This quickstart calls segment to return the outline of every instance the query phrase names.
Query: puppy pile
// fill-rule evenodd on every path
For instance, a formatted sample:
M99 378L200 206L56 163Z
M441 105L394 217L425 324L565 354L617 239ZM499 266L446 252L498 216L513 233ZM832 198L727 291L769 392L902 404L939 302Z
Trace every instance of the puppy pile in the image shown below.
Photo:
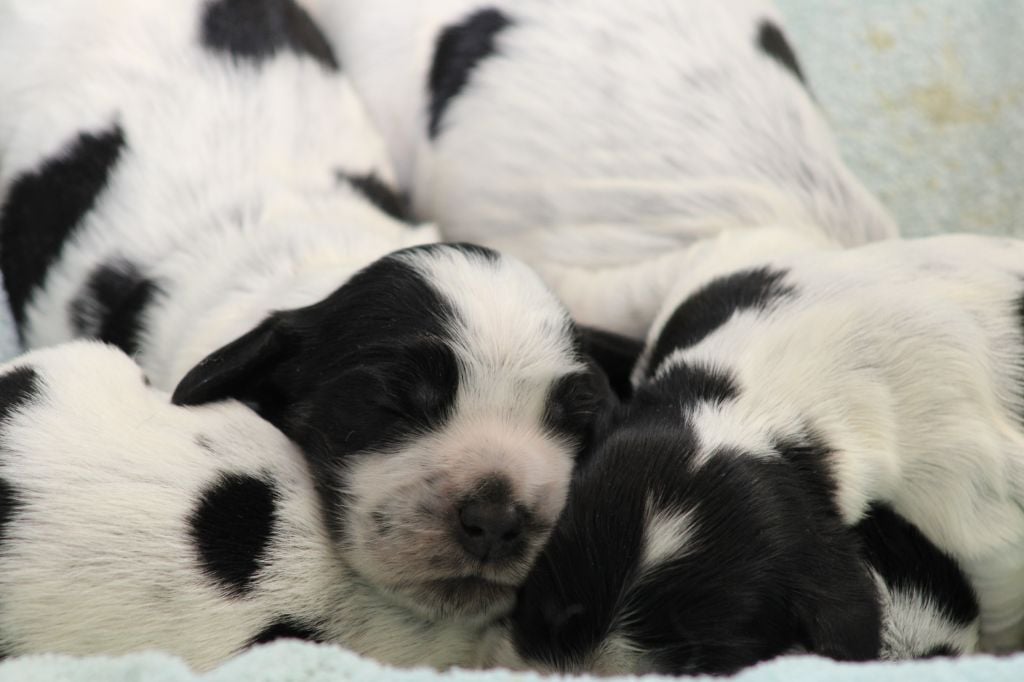
M0 270L27 354L0 368L0 655L168 650L205 669L252 645L287 636L332 642L391 663L619 673L726 673L783 653L812 653L844 660L895 659L1024 648L1024 318L1024 245L967 236L863 244L897 234L891 219L842 164L772 5L756 0L657 3L434 0L426 3L266 0L187 0L174 3L12 0L0 8Z

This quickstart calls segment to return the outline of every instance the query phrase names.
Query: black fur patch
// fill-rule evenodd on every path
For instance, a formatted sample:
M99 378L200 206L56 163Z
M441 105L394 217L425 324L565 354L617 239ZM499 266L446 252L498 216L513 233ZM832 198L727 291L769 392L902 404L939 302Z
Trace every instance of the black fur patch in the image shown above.
M673 363L671 367L655 380L649 382L638 390L634 402L638 411L648 409L656 410L660 407L667 407L680 413L700 403L720 404L739 396L739 388L735 379L726 371L705 366L698 363L690 363L679 361Z
M224 474L204 491L189 520L190 531L197 548L199 562L206 574L221 585L230 596L245 596L252 587L252 581L261 566L262 558L273 534L276 516L276 489L270 484L257 478L242 474Z
M324 640L323 634L314 627L297 621L288 617L283 617L265 628L250 641L249 646L264 644L280 639L295 639L316 642L320 642Z
M142 275L139 269L131 262L121 259L98 267L93 271L80 294L70 304L70 315L73 327L79 335L93 337L121 348L127 355L135 355L139 349L140 336L143 331L142 317L155 296L163 292L155 281Z
M590 357L607 377L611 388L620 399L625 400L632 396L631 374L643 349L643 343L634 339L596 328L577 325L580 340L581 352Z
M967 626L978 618L979 608L975 594L965 575L955 561L926 538L919 529L884 504L877 503L872 505L867 516L854 528L862 540L866 557L882 577L889 589L925 595L950 621Z
M806 82L795 53L792 49L780 28L773 22L766 20L761 22L758 33L757 42L758 47L766 54L792 73L802 84Z
M545 427L554 435L567 438L577 444L579 452L585 452L591 447L602 411L608 404L610 390L601 376L594 372L582 372L563 376L552 385L548 395L543 419Z
M647 367L648 376L652 375L668 355L676 350L694 346L725 323L736 313L745 310L764 310L780 299L793 295L794 288L783 283L786 272L762 267L738 272L712 280L681 303L667 321L658 338Z
M442 117L453 98L459 94L466 85L473 71L479 63L494 53L496 35L512 23L503 13L494 8L485 8L475 12L460 23L446 27L438 38L429 75L430 108L429 113L429 134L432 139L438 137Z
M81 133L61 151L43 162L40 168L17 177L0 212L0 264L13 314L20 328L25 323L25 310L34 289L44 282L48 270L60 256L63 246L77 226L93 207L109 181L110 176L125 148L125 137L119 124L97 133Z
M812 467L794 464L802 455L774 458L722 451L699 464L692 462L700 440L676 409L669 418L631 409L632 413L605 439L574 481L569 504L519 595L511 623L516 650L527 659L567 671L578 670L607 639L619 634L634 644L654 671L668 674L727 673L801 646L814 653L849 660L866 660L879 655L881 620L875 586L861 562L855 537L835 514L832 500L806 491ZM695 540L678 555L644 566L645 531L651 508L669 513L692 513ZM828 490L828 481L813 483L817 490Z
M32 401L40 393L40 381L35 370L30 367L25 366L15 368L0 376L0 424L5 423L16 410Z
M10 523L22 504L14 488L9 482L4 479L0 478L0 549L7 538L7 530Z
M202 20L201 43L210 50L227 53L238 59L247 59L258 62L271 58L281 49L288 49L297 54L310 57L332 71L339 71L339 65L329 43L318 26L305 10L293 0L218 0L208 5Z
M405 222L410 222L407 198L382 181L375 173L371 173L363 175L350 175L339 171L337 175L338 179L347 182L366 199L384 213L397 220Z
M953 650L953 648L948 645L937 645L921 656L924 658L947 657L953 657L957 655L957 652Z

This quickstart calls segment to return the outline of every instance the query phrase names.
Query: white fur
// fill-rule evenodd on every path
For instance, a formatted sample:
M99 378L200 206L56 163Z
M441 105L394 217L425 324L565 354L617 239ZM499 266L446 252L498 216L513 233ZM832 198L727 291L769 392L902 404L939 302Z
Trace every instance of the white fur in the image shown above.
M850 250L766 261L771 267L788 272L782 282L796 291L762 312L740 311L695 346L675 351L660 365L661 370L680 362L723 368L738 381L739 395L717 406L703 406L694 423L704 456L723 444L761 453L768 438L803 433L808 427L830 446L840 511L850 525L859 520L870 500L887 502L962 566L977 591L981 608L982 647L999 650L1024 646L1024 363L1020 362L1024 341L1020 304L1023 288L1024 243L967 236L950 236L918 241L891 241ZM675 292L659 317L662 321L698 287L688 282ZM637 379L646 371L646 357L637 370Z
M796 78L755 46L759 21L766 18L782 26L776 7L764 0L705 0L681 2L598 0L432 0L412 4L393 0L318 0L316 7L372 117L384 132L402 186L410 188L419 214L438 221L446 238L475 241L519 255L541 272L579 321L641 337L675 278L698 262L735 257L737 247L755 259L782 252L781 242L762 252L761 228L786 233L787 248L800 250L825 242L847 246L896 235L894 222L843 165L820 110ZM438 35L478 9L498 7L513 23L495 36L496 53L481 61L446 110L437 139L428 139L428 75ZM730 234L728 246L716 240Z
M419 619L355 573L336 555L303 456L284 436L245 407L233 401L195 408L172 407L165 392L145 386L140 368L120 351L94 342L77 342L30 353L0 368L0 377L16 367L31 367L38 375L41 393L17 410L0 428L0 478L12 488L18 504L5 527L0 563L0 641L6 654L53 652L76 654L121 653L154 647L178 655L197 668L208 668L237 652L264 628L284 616L319 627L325 639L398 665L482 665L496 634L481 623ZM202 571L188 521L205 489L223 473L248 474L273 484L278 492L275 528L250 592L244 597L226 595L219 584ZM208 442L209 450L197 444L197 436Z

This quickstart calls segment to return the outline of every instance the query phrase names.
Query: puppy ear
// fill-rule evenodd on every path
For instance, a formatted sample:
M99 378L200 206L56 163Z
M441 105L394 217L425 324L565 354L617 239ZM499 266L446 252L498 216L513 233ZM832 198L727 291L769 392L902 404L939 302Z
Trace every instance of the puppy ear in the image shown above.
M837 660L860 661L876 659L880 656L882 619L877 587L867 570L859 559L850 556L851 564L833 573L833 580L826 579L810 591L796 598L796 613L805 635L809 652Z
M212 353L190 370L180 381L172 395L173 404L182 406L197 405L228 399L236 399L248 403L266 419L278 400L270 378L273 369L295 353L294 345L280 318L272 315L254 329Z
M624 400L630 397L632 393L631 374L644 347L643 342L611 332L591 327L576 325L583 352L590 356L607 377L611 388L620 399Z

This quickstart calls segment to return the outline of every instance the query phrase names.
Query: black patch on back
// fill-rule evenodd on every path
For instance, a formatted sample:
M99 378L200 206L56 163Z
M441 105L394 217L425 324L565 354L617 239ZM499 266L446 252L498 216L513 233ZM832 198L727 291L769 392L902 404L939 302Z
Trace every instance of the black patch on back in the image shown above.
M265 628L252 639L248 646L252 646L260 644L265 644L278 639L295 639L316 642L324 641L323 633L311 625L304 624L290 617L283 617Z
M140 336L142 332L142 317L155 296L163 292L153 279L145 277L133 263L120 259L113 262L99 266L91 274L81 292L70 304L70 314L72 325L78 335L92 337L121 348L127 355L135 355L139 349Z
M227 594L236 597L245 596L252 587L253 578L261 566L264 553L273 533L276 516L276 490L271 484L251 476L235 473L220 475L216 482L206 488L189 519L190 534L197 548L199 564L207 575L220 584Z
M882 577L889 589L929 597L932 603L947 619L960 625L968 625L978 618L979 608L974 591L955 560L930 542L920 530L885 504L877 503L871 505L868 513L854 528L862 540L866 557Z
M806 82L795 53L789 44L784 34L776 24L768 20L763 20L759 27L757 42L758 47L767 55L792 73L802 83L806 84Z
M433 139L439 135L441 118L454 97L458 95L466 85L472 72L480 62L495 52L495 39L498 33L511 24L509 18L495 8L485 8L475 12L460 23L446 27L438 38L429 75L429 136Z
M638 390L635 398L636 410L667 408L680 412L693 407L700 403L708 403L717 405L735 398L739 395L739 387L737 381L726 370L709 367L700 363L677 361L655 380L649 382Z
M218 0L207 6L202 20L201 42L208 49L229 54L235 58L260 62L270 58L283 49L288 49L296 54L311 57L331 71L339 71L339 65L329 43L318 26L304 9L293 0Z
M20 332L25 320L25 310L34 289L42 285L49 269L58 260L64 244L94 205L108 183L111 174L125 147L125 138L120 125L114 125L110 129L95 133L81 133L58 153L44 161L37 169L21 175L13 183L0 212L0 263L12 311Z
M348 183L367 200L384 213L397 220L411 223L407 197L398 193L391 187L385 183L373 172L362 175L352 175L337 171L337 178Z
M876 587L861 562L856 540L834 510L826 467L813 467L804 460L811 458L811 441L794 442L783 457L763 457L721 450L697 466L691 459L699 452L699 436L672 405L663 413L634 407L603 442L574 480L568 504L551 537L520 592L510 623L516 651L527 659L567 671L577 670L610 635L619 634L635 644L656 672L668 674L727 673L802 646L815 653L845 660L866 660L879 655L881 622ZM697 536L684 550L647 569L641 565L650 507L670 513L692 513Z
M652 375L667 356L676 350L694 346L727 322L735 313L746 310L764 310L780 299L793 295L794 288L783 283L786 272L764 267L737 272L714 279L687 298L678 306L667 321L658 338L647 367L648 376Z
M40 382L36 371L30 367L22 366L11 370L0 376L0 426L7 422L11 415L21 407L32 401L40 393Z

